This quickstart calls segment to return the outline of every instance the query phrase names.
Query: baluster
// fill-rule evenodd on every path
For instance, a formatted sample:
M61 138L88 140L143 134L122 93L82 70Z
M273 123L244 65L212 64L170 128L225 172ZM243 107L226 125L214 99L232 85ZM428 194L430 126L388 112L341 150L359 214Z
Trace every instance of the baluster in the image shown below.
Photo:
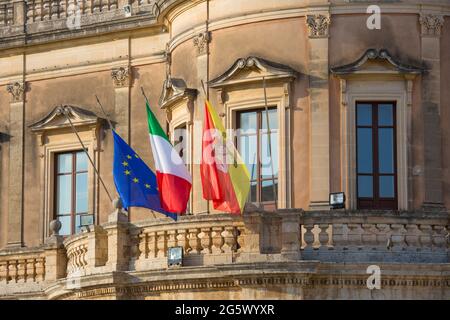
M156 232L151 232L149 233L148 234L148 258L155 258L157 254L157 237Z
M109 0L101 0L101 11L104 12L108 11L109 9Z
M327 223L325 224L319 224L320 231L319 234L318 239L319 237L319 248L323 246L328 248L329 244L329 235L327 231L329 227L329 224Z
M168 233L167 241L167 247L174 247L176 246L176 242L177 230L170 230L166 232Z
M8 280L10 281L17 282L17 261L15 260L13 260L9 262L8 270L9 278Z
M227 227L223 228L225 229L222 233L222 235L224 239L224 244L222 247L222 249L224 253L228 253L235 252L236 250L236 242L237 244L236 238L237 236L235 228L232 226L231 227Z
M7 261L0 261L0 284L5 283L7 282L8 274L8 272Z
M202 248L201 253L206 254L210 254L211 252L211 242L212 244L211 235L211 228L201 228L201 232L199 235L201 247Z
M386 249L387 244L388 242L390 231L390 226L387 224L377 224L376 227L377 232L376 235L376 240L377 246L381 247L382 249Z
M157 257L165 257L166 255L167 247L167 243L166 232L164 231L158 231L157 234Z
M27 23L31 23L34 22L34 15L35 5L35 1L30 0L28 1L27 2L26 11ZM1 17L1 12L0 15Z
M223 228L221 227L213 227L212 230L212 253L214 254L218 254L223 253L222 247L224 243L224 238L223 240L222 234Z
M14 23L14 17L13 4L7 6L7 8L6 12L7 12L6 20L6 24L9 25L13 25Z
M43 4L42 13L43 20L49 20L50 18L50 0L43 0Z
M244 226L241 226L237 227L238 234L237 238L238 252L242 252L244 251L245 239L245 228Z
M84 0L84 7L82 12L86 14L91 14L93 10L93 0Z
M34 6L34 21L41 21L42 19L42 0L36 0Z
M314 235L312 231L314 229L314 225L312 224L306 224L308 225L304 225L305 231L303 238L304 240L304 249L306 250L310 250L313 248L314 240Z
M57 0L52 0L50 10L51 8L51 13L50 15L51 19L57 19L59 16L59 1Z
M143 232L141 232L138 237L139 238L139 242L138 246L140 254L139 257L139 259L147 259L149 254L148 239L149 238L147 233Z
M60 18L64 18L67 17L67 1L69 0L60 0L59 3L59 16Z
M36 278L36 282L39 282L44 280L45 276L45 258L41 257L43 258L37 258L36 261L35 268Z
M432 245L438 249L444 248L446 247L446 243L445 230L444 226L440 225L435 225L431 227L434 232L432 234Z
M178 246L182 247L184 252L187 252L189 248L188 237L187 231L184 229L180 229L182 230L178 230L177 239L177 246Z
M26 260L24 259L19 259L17 262L17 282L19 283L23 283L25 282L26 272Z
M405 230L404 225L400 224L391 224L392 234L391 241L392 239L393 246L393 250L398 251L400 251L405 249Z
M100 12L101 10L101 4L100 0L93 0L92 3L92 12L95 13Z
M117 0L110 0L109 3L109 10L116 10L118 8L118 4Z
M30 282L28 281L35 282L36 275L35 274L35 259L31 258L26 260L26 273L25 282Z
M419 228L421 232L419 239L422 251L423 250L431 250L432 242L431 234L432 230L432 226L430 225L420 225Z
M419 242L419 234L420 232L418 228L418 225L414 224L408 224L405 226L406 230L405 241L408 248L415 248L419 247L420 243Z
M0 26L1 26L6 24L6 5L0 4Z
M189 232L188 241L189 244L188 253L196 254L200 252L200 244L198 236L199 230L200 229L189 229L188 232Z

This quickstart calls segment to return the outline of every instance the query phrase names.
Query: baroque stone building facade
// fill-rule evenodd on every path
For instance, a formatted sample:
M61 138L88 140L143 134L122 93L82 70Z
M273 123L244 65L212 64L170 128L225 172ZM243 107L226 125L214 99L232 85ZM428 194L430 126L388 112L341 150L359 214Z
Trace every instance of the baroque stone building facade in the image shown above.
M416 298L449 299L450 111L450 0L263 0L0 0L0 299L347 299L401 299ZM193 178L193 190L189 204L189 213L175 222L149 210L137 208L124 212L116 200L113 206L69 125L71 120L111 194L115 193L112 173L113 143L110 129L94 95L98 96L117 131L152 168L142 87L146 90L150 103L174 144L180 146ZM213 102L228 129L241 129L245 134L236 142L252 174L252 189L247 208L241 217L214 211L202 197L198 159L201 152L201 135L205 94ZM167 248L181 245L184 253L183 267L168 267ZM369 28L367 8L374 3L381 8L381 29ZM380 267L380 288L371 290L367 287L368 266ZM329 193L346 192L345 209L330 210ZM267 150L268 128L271 133L273 149ZM268 152L272 155L269 174L266 161ZM264 90L265 86L269 109L266 114Z

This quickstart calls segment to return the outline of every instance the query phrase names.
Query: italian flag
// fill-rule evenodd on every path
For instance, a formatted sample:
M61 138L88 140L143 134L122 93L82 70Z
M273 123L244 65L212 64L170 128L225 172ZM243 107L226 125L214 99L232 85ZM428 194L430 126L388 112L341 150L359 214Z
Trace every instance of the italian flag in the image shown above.
M192 184L192 179L183 161L170 142L150 108L148 102L146 104L150 141L156 169L156 174L159 194L161 202L162 208L168 212L180 214L185 213L189 197Z

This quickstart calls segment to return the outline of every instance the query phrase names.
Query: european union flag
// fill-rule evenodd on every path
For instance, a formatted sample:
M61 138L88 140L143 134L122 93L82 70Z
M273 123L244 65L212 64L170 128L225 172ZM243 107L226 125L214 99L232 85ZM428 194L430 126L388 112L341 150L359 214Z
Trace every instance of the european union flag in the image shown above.
M144 207L164 214L176 220L177 214L167 212L162 208L157 187L157 183L156 176L125 141L112 129L114 140L114 154L113 175L116 188L121 198L124 208L127 209L130 207Z

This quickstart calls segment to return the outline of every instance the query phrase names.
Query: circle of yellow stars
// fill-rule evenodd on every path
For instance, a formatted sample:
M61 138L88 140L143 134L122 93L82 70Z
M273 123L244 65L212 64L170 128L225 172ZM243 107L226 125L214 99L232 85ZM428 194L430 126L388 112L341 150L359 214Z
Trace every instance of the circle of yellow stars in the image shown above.
M129 169L128 171L129 165L130 164L126 161L123 161L122 164L124 168L125 168L124 173L126 176L130 176L132 172ZM131 180L135 183L139 183L139 179L135 177ZM144 185L146 189L151 189L151 185L147 183ZM126 158L130 160L130 159L134 158L130 155L127 155ZM139 158L139 157L136 153L134 156L135 158Z

